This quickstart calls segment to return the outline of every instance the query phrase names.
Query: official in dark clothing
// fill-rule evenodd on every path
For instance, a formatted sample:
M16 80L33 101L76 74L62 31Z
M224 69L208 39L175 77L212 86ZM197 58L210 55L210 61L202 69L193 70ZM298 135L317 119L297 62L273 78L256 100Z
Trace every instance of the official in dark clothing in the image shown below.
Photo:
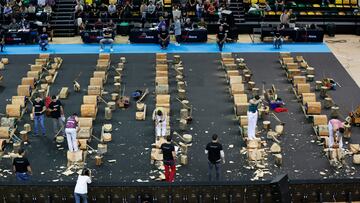
M219 26L219 30L216 36L216 38L220 53L222 51L224 43L225 43L227 37L227 33L223 26Z
M18 154L19 152L19 156L13 159L13 172L15 173L17 180L21 181L25 181L29 180L30 176L31 174L32 176L32 172L30 164L27 158L24 157L25 153L23 149L19 149Z
M34 136L37 136L39 133L39 124L41 127L42 135L45 136L44 116L44 113L46 110L45 104L43 100L38 94L33 102L33 106L32 111L34 118Z
M160 30L158 35L160 46L161 44L161 49L166 49L169 43L169 37L170 39L169 31L165 28L167 27L163 25Z
M104 28L103 35L103 39L100 40L100 46L101 44L100 50L101 52L104 51L104 45L106 44L110 44L110 50L112 53L113 49L113 43L114 41L113 36L113 32L111 28L106 28L105 30Z
M213 180L212 179L212 171L215 166L216 176L216 180L218 181L220 178L220 168L221 162L225 163L225 159L224 152L222 146L218 141L218 135L214 134L212 137L212 142L208 143L205 150L205 154L209 155L208 156L208 173L209 181Z
M175 161L176 155L175 148L174 146L171 142L171 137L169 136L166 138L167 142L162 144L160 148L161 148L163 155L163 159L165 170L165 178L167 182L174 182L174 179L176 171Z
M50 117L51 117L53 122L53 126L54 134L57 134L61 129L61 135L65 136L64 127L64 123L65 119L64 114L62 103L58 100L56 95L52 95L52 100L49 105L48 109L50 112Z

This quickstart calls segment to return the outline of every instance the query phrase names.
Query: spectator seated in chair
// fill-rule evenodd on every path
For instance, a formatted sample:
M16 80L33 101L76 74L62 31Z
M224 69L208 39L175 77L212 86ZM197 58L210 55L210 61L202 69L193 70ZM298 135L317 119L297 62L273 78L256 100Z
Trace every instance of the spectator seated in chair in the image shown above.
M105 28L103 32L103 39L100 40L100 44L101 46L100 51L102 52L104 49L104 45L106 44L110 44L110 50L112 53L113 49L113 41L114 43L113 36L113 30L109 27L107 28Z
M274 42L274 46L276 49L280 49L283 43L283 38L279 32L277 32L274 37L273 44Z
M42 34L39 37L39 45L41 49L41 51L45 51L47 50L46 46L48 45L48 35L45 27L44 26Z

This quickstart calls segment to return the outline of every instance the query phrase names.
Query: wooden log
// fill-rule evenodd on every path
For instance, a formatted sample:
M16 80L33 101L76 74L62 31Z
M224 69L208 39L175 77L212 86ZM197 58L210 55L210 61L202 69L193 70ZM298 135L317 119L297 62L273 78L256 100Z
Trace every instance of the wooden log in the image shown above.
M110 133L103 133L102 136L101 140L104 142L110 142L112 139L112 134Z
M121 81L121 76L114 76L114 83L120 83Z
M4 64L0 62L0 70L2 70L6 67L5 66Z
M344 138L351 138L351 133L352 135L351 130L351 125L349 123L345 123L347 124L344 124Z
M12 100L11 98L12 104L17 104L21 106L21 107L25 107L26 103L26 99L25 96L12 96Z
M315 69L312 67L307 67L306 70L306 74L309 75L315 75Z
M324 108L329 109L334 105L333 101L331 97L326 97L324 100Z
M187 121L184 119L180 119L179 124L179 129L183 131L185 131L187 128Z
M157 85L156 85L155 89L155 93L158 94L168 94L169 92L169 86L168 84L164 85L166 84L159 84Z
M117 93L112 93L111 96L111 100L113 101L117 101L118 97L119 99L119 94Z
M339 111L339 106L332 106L331 109L330 117L333 118L338 118L340 116Z
M10 127L0 127L0 139L8 139L12 138L9 136L11 136Z
M280 154L274 154L275 165L280 166L282 165L282 155Z
M97 108L95 104L82 104L81 107L81 116L83 117L87 117L96 118L97 110Z
M240 116L239 121L241 127L249 125L248 124L248 120L247 116Z
M319 102L308 102L307 105L307 114L313 115L316 114L321 114L321 103Z
M52 84L53 82L53 77L50 75L49 75L45 77L45 81L49 84Z
M112 111L116 110L116 102L111 101L107 103L107 105Z
M21 85L29 85L33 90L35 83L35 79L31 77L24 77L23 79L22 77Z
M251 89L255 88L255 82L251 81L249 81L248 84L248 90L253 90Z
M121 84L122 83L114 83L114 92L119 93L120 92Z
M2 58L1 60L1 64L2 63L5 65L9 64L9 59L7 58Z
M145 104L141 102L137 103L136 104L136 110L139 111L143 111L144 109Z
M104 84L106 82L107 76L106 71L94 71L93 76L95 78L101 78Z
M182 108L188 109L190 107L189 102L188 100L183 100L181 101L182 105Z
M59 94L59 98L62 99L66 99L68 97L69 89L68 87L62 87Z
M105 59L110 60L110 53L100 53L98 57L100 58L98 59Z
M127 62L126 59L126 57L120 57L120 62L124 64Z
M302 84L306 82L306 77L304 76L294 76L293 79L293 83L296 87L297 84Z
M181 81L177 82L177 87L178 91L180 89L185 89L185 83L186 82Z
M65 138L64 140L64 136L60 135L58 135L58 137L57 135L55 139L56 143L60 143L59 144L64 142Z
M39 93L40 97L44 99L47 95L46 96L46 91L42 89L38 90L38 95Z
M8 117L12 117L19 118L21 117L21 106L17 104L7 104L6 107L6 114Z
M320 81L315 81L315 91L320 91L322 86L322 82Z
M184 154L180 155L180 164L183 165L187 165L188 163L188 156Z
M25 123L24 126L24 130L29 133L30 131L31 133L31 125L27 123Z
M189 113L188 109L181 109L180 112L180 119L186 119L184 120L188 119L189 115Z
M111 120L112 118L112 109L111 111L110 107L105 107L105 120Z
M101 87L99 86L88 86L88 95L101 95Z
M311 92L310 88L310 84L308 83L305 83L301 84L297 84L296 88L297 90L297 94L300 95L303 93L309 93Z
M353 157L353 162L352 160L353 164L359 165L357 164L360 164L360 154L354 154Z
M22 131L20 131L20 135L21 139L24 143L28 142L28 132L24 130Z
M83 160L83 151L81 150L77 150L79 151L70 152L72 151L67 151L67 158L69 162L82 162Z
M275 131L278 135L282 135L284 131L284 125L280 124L275 126Z
M92 104L97 105L97 100L98 96L94 95L84 95L83 98L83 104Z
M13 151L14 153L18 153L21 147L21 142L14 142L13 145Z
M30 85L18 85L17 90L17 95L20 96L24 96L28 97L31 96L31 89Z
M320 97L324 99L326 96L327 98L327 94L328 88L326 86L321 86L320 93Z
M98 154L102 154L100 155L107 153L107 144L98 144L97 146L97 150Z
M251 75L249 74L245 74L244 76L244 80L246 83L250 82L251 78Z
M252 95L253 97L261 95L260 94L260 89L255 87L256 88L252 88Z
M179 89L178 92L178 96L180 100L182 100L186 99L186 91L183 89Z
M271 129L271 125L270 127L271 123L270 121L263 121L263 129L267 131Z
M181 75L177 75L176 78L177 83L178 82L183 81L183 76Z
M174 55L174 62L175 64L179 64L181 60L180 55Z
M40 75L40 71L28 71L27 73L27 77L31 77L35 79L36 80L38 80Z
M96 78L92 77L91 79L90 77L90 86L100 86L102 90L103 86L103 82L102 78Z
M102 157L103 156L96 155L95 158L95 165L97 166L101 166L103 164Z
M314 81L314 75L307 75L306 78L307 81L310 82Z

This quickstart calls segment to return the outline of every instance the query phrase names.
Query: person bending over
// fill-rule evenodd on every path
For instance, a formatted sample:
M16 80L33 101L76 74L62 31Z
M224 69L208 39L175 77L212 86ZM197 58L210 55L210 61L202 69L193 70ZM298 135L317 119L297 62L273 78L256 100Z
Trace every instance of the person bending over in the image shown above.
M39 37L39 45L41 49L41 51L45 51L47 50L46 46L48 45L48 35L45 27L44 26L42 34Z
M169 31L165 28L167 27L163 25L162 27L161 25L161 30L160 30L158 35L159 39L159 44L160 42L161 49L166 49L169 43Z
M100 51L103 51L104 49L104 44L110 44L110 50L112 53L113 49L113 43L114 41L112 37L112 32L111 28L105 28L103 32L103 39L100 40L100 44L101 46Z

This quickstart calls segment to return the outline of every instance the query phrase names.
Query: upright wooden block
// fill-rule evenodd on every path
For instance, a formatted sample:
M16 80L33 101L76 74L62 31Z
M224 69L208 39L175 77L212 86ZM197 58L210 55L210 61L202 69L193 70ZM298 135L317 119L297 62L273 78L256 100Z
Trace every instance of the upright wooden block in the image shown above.
M35 71L42 72L43 68L43 66L41 65L31 65L30 68L31 71Z
M22 80L21 85L30 85L31 88L34 88L35 80L33 77L26 77L22 78Z
M306 77L304 76L297 76L299 75L293 77L293 83L294 85L306 83Z
M86 104L93 104L97 105L97 96L95 95L84 95L83 98L83 103Z
M96 118L97 110L97 108L95 104L84 104L82 105L81 106L81 116L83 117L87 117Z
M170 95L157 95L156 98L156 107L169 107L170 105Z
M156 77L155 82L157 85L161 85L159 84L165 85L169 84L168 79L168 77Z
M249 125L248 124L248 120L247 116L240 116L239 122L241 127Z
M234 94L244 94L244 84L240 83L236 83L238 84L232 84L231 87L231 92L232 96Z
M29 97L31 94L31 86L29 85L18 85L17 90L17 95L20 96L24 96Z
M168 71L168 65L166 64L156 64L156 71Z
M106 82L107 76L106 72L104 71L96 71L93 73L93 77L96 78L101 78L104 84Z
M36 80L38 80L40 75L40 71L28 71L27 73L27 77L31 77L35 79Z
M316 102L316 97L315 93L302 93L302 102L304 106L307 102Z
M50 57L50 54L48 53L43 53L39 54L39 57L37 58L42 59L47 59L47 61Z
M314 115L313 118L313 124L314 126L321 125L326 125L328 124L328 120L327 115Z
M319 102L308 102L307 105L308 109L307 107L307 113L312 115L313 114L320 114L321 112L321 103Z
M73 152L68 151L67 154L67 158L69 162L82 162L83 160L83 151L81 150L77 150L79 151Z
M168 79L168 71L156 71L156 77L167 77Z
M10 127L0 127L0 139L9 139L10 137Z
M68 88L69 87L62 87L61 91L60 89L59 98L62 99L66 99L68 96L68 91L69 93Z
M103 88L103 82L102 78L96 78L92 77L94 78L90 78L90 86L101 86L99 87Z
M310 93L310 84L308 83L305 83L301 84L297 84L297 94L300 95L303 93Z
M7 104L6 107L6 115L9 117L13 117L17 118L21 117L21 106L18 104Z
M26 103L25 102L25 96L12 96L12 104L16 104L22 106L20 107L24 107Z
M242 82L242 76L230 76L229 81L230 79L230 85L235 84L243 83Z
M90 86L92 85L88 86L88 95L101 95L101 86Z
M100 53L99 55L99 59L105 59L110 60L110 54L108 53Z

